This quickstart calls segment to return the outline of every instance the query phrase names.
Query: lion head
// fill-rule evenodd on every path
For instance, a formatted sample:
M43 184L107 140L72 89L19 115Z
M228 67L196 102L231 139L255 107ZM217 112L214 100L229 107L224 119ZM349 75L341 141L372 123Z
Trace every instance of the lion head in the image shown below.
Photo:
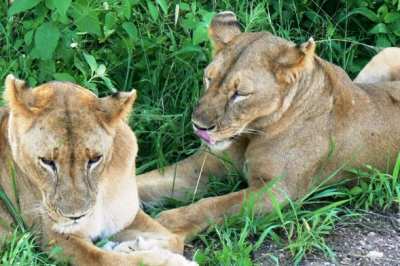
M309 73L313 68L315 44L312 39L300 45L295 44L266 32L248 33L242 33L234 13L230 12L221 12L214 17L209 28L209 35L214 47L214 56L212 61L206 68L204 72L204 83L205 91L193 113L192 118L195 133L212 148L223 149L227 147L236 136L251 130L254 123L262 119L271 123L276 120L286 111L295 94L299 83L304 83L308 76L303 73Z
M107 97L99 98L89 91L77 85L66 82L50 82L32 89L26 87L24 82L9 75L6 80L5 97L8 103L10 113L8 123L8 140L14 162L40 194L43 208L54 223L64 225L76 223L93 213L98 197L99 190L106 182L115 184L122 181L120 176L115 176L113 181L106 180L103 173L110 170L112 160L119 160L123 165L127 159L133 162L126 163L127 166L134 164L134 158L137 152L136 139L132 131L123 135L125 148L115 149L115 139L117 132L121 126L127 126L123 120L130 110L136 96L135 91L127 93L123 92Z

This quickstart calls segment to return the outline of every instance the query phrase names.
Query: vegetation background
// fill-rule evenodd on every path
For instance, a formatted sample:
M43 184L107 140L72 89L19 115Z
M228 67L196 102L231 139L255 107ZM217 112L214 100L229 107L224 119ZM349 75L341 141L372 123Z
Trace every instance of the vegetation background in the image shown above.
M11 4L5 0L0 1L0 80L4 80L8 72L26 80L32 86L51 80L66 80L78 83L100 95L137 88L139 95L130 124L139 138L138 172L143 172L172 163L186 157L198 148L199 142L192 134L190 119L192 109L202 92L202 74L204 68L210 60L211 51L207 36L207 28L213 15L218 11L231 10L236 13L244 31L268 31L296 42L306 41L312 35L318 44L317 52L320 56L343 67L352 78L378 50L385 47L398 45L400 34L400 0L346 0L330 1L326 0L180 1L156 0L16 0ZM370 167L363 170L354 170L360 176L370 176L372 181L349 191L340 185L327 188L322 185L311 194L285 209L277 208L277 212L261 219L256 219L251 211L245 211L239 218L227 220L224 225L215 227L197 240L202 243L195 255L196 260L203 265L255 265L250 254L268 237L292 253L294 263L300 262L306 252L315 249L322 250L326 256L334 260L334 255L324 241L324 237L343 213L356 213L358 209L384 208L399 200L398 169L389 174ZM54 263L37 249L33 236L22 228L18 228L12 239L3 244L0 254L0 265L41 265ZM241 180L233 178L231 184L211 183L213 193L220 193L236 189ZM303 207L308 204L314 208Z

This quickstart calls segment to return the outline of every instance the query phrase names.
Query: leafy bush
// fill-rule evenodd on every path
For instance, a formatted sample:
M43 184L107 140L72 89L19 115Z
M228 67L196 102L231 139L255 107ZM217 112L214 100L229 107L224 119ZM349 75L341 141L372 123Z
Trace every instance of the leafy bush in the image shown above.
M267 30L296 42L305 40L312 35L318 42L319 52L323 57L342 66L353 76L357 73L374 52L374 48L394 45L398 42L400 17L399 13L400 1L396 0L375 1L371 0L325 1L269 1L265 0L251 1L218 1L114 0L104 1L82 0L15 0L11 6L5 0L0 3L1 18L0 23L0 77L3 81L8 73L12 72L33 86L52 79L74 81L101 95L117 90L128 90L134 87L139 90L139 101L137 105L135 118L132 124L139 136L140 146L139 171L156 168L186 156L199 144L192 135L189 123L191 110L201 92L202 70L210 59L210 48L207 39L207 27L214 13L223 10L236 11L245 31Z

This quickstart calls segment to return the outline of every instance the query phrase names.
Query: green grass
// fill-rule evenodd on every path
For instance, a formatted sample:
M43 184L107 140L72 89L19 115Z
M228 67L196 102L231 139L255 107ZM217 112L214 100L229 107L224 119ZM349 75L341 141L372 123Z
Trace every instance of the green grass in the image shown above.
M366 209L385 210L398 205L400 198L400 185L398 181L400 165L400 157L399 157L392 173L384 173L370 166L360 169L353 169L347 170L355 174L353 178L327 185L327 182L336 176L337 172L333 173L306 195L294 202L288 198L288 203L285 207L275 204L273 213L262 216L255 215L253 209L254 203L259 195L252 198L244 205L240 214L227 218L222 225L216 225L198 238L197 244L205 248L195 251L195 259L203 265L256 265L261 258L252 258L252 253L259 249L264 241L269 241L277 246L281 250L291 254L294 264L299 264L307 252L319 250L328 260L335 261L335 255L324 239L333 232L335 224L347 217L356 217L364 214ZM279 265L279 258L267 253L271 261ZM356 186L348 186L355 181L358 181ZM272 197L272 203L277 202Z
M249 31L266 30L296 42L306 41L312 35L318 44L317 52L324 58L341 66L353 77L380 48L399 44L400 29L399 0L298 1L274 1L260 0L250 1L228 0L218 1L113 0L105 1L83 0L73 1L31 0L19 1L25 5L16 5L9 10L8 1L2 0L0 6L0 81L11 72L24 79L32 86L54 79L75 81L100 95L105 95L117 90L125 91L135 87L140 95L130 124L138 136L140 149L137 164L139 173L167 165L182 159L193 153L199 147L199 141L192 133L190 122L191 111L202 92L202 71L211 58L211 51L207 36L207 27L213 14L224 9L236 12L244 30ZM370 167L351 170L358 176L368 178L353 189L348 189L344 184L322 185L305 198L292 202L285 208L276 207L274 212L263 217L256 217L249 204L245 205L241 214L227 219L224 224L215 226L197 239L202 247L194 256L203 265L257 265L257 258L252 258L253 252L258 249L263 241L272 241L292 254L294 262L299 262L306 252L317 249L333 259L334 255L325 242L325 236L330 233L334 225L346 215L358 215L359 211L371 208L386 208L399 200L398 163L393 173L389 174ZM35 237L19 228L0 250L1 265L44 265L53 263L36 246ZM228 184L212 177L206 196L217 195L236 190L244 185L242 174L232 171ZM186 203L171 201L167 204L148 211L156 212ZM280 261L269 254L272 260ZM188 203L194 199L189 195Z

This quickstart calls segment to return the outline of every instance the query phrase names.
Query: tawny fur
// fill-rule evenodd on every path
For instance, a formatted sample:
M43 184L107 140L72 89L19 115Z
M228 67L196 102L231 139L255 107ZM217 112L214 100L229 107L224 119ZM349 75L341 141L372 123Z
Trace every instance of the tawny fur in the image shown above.
M26 88L24 82L9 75L6 80L5 96L9 106L0 110L0 184L16 206L17 202L13 189L13 178L14 172L22 215L29 226L33 226L41 234L41 242L45 250L57 244L64 252L59 258L69 257L75 265L138 265L142 262L146 265L195 265L176 253L183 253L183 241L177 236L172 234L157 222L140 210L135 177L135 160L138 148L135 135L124 120L137 96L134 92L99 98L87 90L72 83L56 82L47 83L33 89ZM10 224L8 228L0 226L0 239L10 234L12 220L3 203L0 203L0 216ZM92 241L112 236L117 247L110 251L97 248ZM47 162L42 159L54 161L56 169ZM89 160L96 160L95 166L89 164Z
M237 169L244 169L248 176L248 188L232 193L216 197L205 198L189 206L165 211L160 216L159 221L169 229L185 238L189 238L205 228L212 222L219 222L224 216L236 213L252 192L259 192L273 179L279 177L271 190L278 202L285 203L288 198L295 200L302 196L336 170L362 166L368 164L383 169L393 166L400 147L400 82L386 82L366 84L354 83L342 69L314 55L315 42L311 40L301 45L297 45L266 32L242 33L237 31L237 23L232 23L233 14L216 14L209 31L211 39L216 46L216 54L204 73L206 89L193 113L193 122L203 131L200 135L207 135L206 141L210 143L209 148L203 147L194 155L165 169L161 172L157 170L138 176L139 193L143 201L159 201L165 196L181 197L186 192L201 189L210 175L223 178L228 173L219 157L229 157ZM266 213L273 208L267 192L257 199L255 209L260 213ZM366 78L359 80L367 82L374 72L367 67L364 73ZM346 171L340 171L333 181L346 176ZM223 16L229 16L229 23L223 23ZM381 76L380 81L392 80Z
M354 81L358 83L373 83L385 81L393 81L400 80L400 48L396 47L391 47L383 49L380 53L375 56L372 59L367 65L357 76Z

